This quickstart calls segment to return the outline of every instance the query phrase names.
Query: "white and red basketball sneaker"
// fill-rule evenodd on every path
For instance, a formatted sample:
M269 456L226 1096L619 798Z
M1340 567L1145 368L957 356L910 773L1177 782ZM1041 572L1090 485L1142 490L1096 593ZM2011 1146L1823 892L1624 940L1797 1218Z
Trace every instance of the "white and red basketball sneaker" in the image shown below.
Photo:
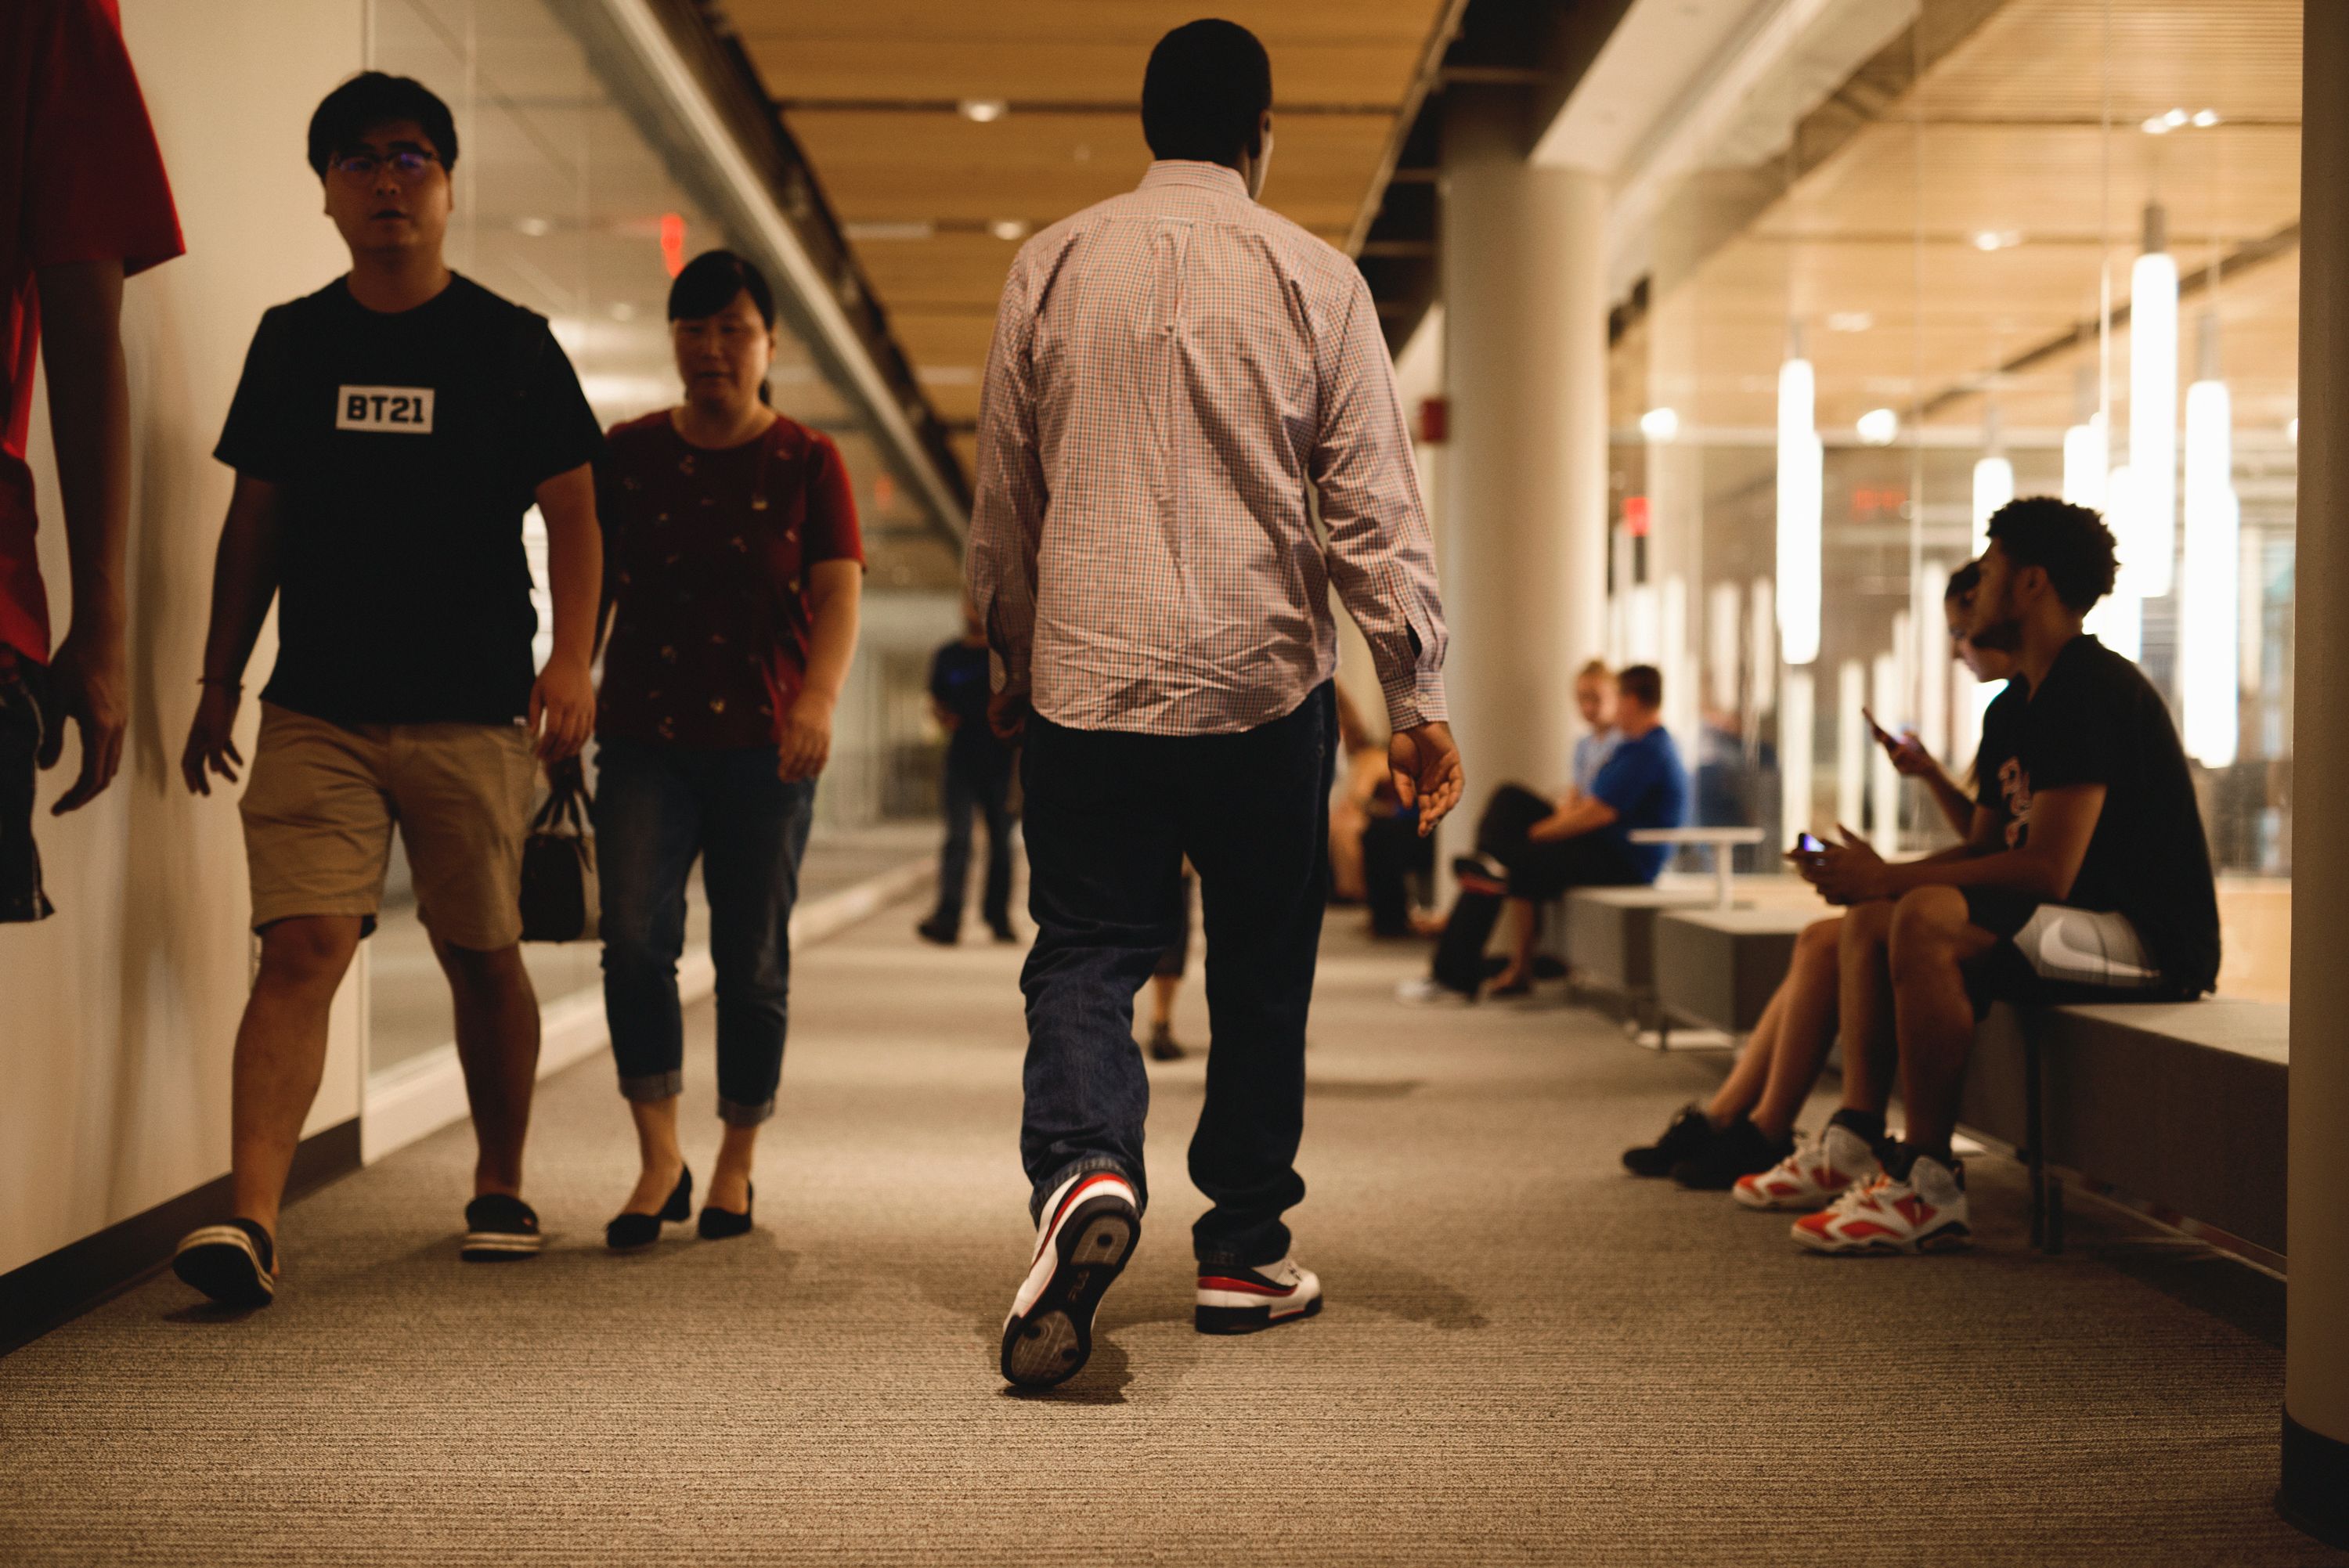
M1194 1325L1199 1332L1212 1334L1245 1334L1319 1314L1323 1304L1319 1276L1289 1259L1254 1268L1202 1265L1197 1280Z
M1092 1349L1092 1325L1096 1307L1130 1257L1140 1233L1139 1205L1132 1185L1113 1171L1088 1171L1071 1178L1053 1192L1042 1211L1031 1268L1016 1296L1003 1331L1000 1365L1004 1378L1019 1387L1050 1387L1066 1380L1085 1366Z
M1831 1122L1817 1140L1799 1139L1793 1152L1768 1171L1744 1176L1733 1186L1733 1195L1739 1203L1757 1211L1813 1212L1827 1205L1854 1185L1863 1185L1880 1172L1881 1166L1868 1142L1851 1129Z
M1849 1188L1827 1209L1798 1219L1792 1230L1793 1240L1808 1250L1837 1255L1906 1254L1956 1250L1971 1244L1961 1165L1917 1155L1905 1181L1885 1172L1865 1185Z

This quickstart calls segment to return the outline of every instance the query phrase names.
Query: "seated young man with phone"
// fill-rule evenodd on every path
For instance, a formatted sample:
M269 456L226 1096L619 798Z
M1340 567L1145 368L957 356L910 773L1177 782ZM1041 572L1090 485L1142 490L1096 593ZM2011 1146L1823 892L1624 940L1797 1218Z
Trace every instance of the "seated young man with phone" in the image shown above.
M1851 1184L1877 1175L1890 1065L1846 1072L1844 1103L1819 1139L1803 1139L1794 1124L1817 1080L1837 1029L1843 915L1811 923L1798 936L1788 971L1713 1099L1683 1108L1656 1141L1623 1151L1623 1164L1636 1176L1670 1176L1682 1187L1730 1191L1740 1203L1754 1209L1798 1212L1821 1208ZM1950 776L1913 733L1891 734L1870 723L1899 772L1922 780L1961 841L1937 857L1954 858L2003 848L2003 807L1996 777L2010 750L1998 732L1986 735L1971 772L1982 799ZM2015 674L2013 654L1970 640L1980 567L1969 562L1950 577L1943 603L1953 654L1981 682L2005 681ZM1796 837L1795 854L1823 851L1823 841L1806 830ZM1872 964L1882 966L1881 932L1862 932L1873 941Z
M2212 988L2220 963L2220 934L2212 870L2191 779L2167 704L2135 665L2082 631L2084 615L2112 589L2116 568L2113 536L2095 511L2042 496L2011 502L1991 519L1971 638L2013 653L2021 676L1984 716L1985 748L2012 746L1994 776L2005 820L2002 839L1984 854L1889 864L1854 835L1794 859L1829 902L1846 905L1842 1006L1847 1076L1887 1039L1896 1043L1909 1125L1903 1142L1885 1149L1882 1175L1795 1223L1794 1240L1818 1252L1914 1253L1964 1246L1971 1240L1962 1169L1951 1152L1958 1100L1979 1011L1992 998L2031 1002L2190 998Z

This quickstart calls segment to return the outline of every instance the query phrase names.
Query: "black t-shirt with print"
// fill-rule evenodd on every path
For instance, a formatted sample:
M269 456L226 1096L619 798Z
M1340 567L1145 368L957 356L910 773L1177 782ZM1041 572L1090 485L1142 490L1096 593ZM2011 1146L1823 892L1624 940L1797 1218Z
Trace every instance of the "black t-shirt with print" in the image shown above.
M545 319L458 275L438 296L404 313L373 313L354 300L342 281L264 314L214 455L240 473L280 486L279 658L264 696L286 708L337 723L510 722L525 714L534 674L532 645L536 625L522 527L538 483L594 459L602 430Z
M2022 841L2022 828L2010 803L2019 733L2027 703L2028 683L2019 676L2011 678L1984 711L1973 775L1977 805L1992 813L2003 829L2005 849L2016 847Z
M2166 703L2135 664L2084 634L2064 646L2036 694L2023 698L2020 680L1991 706L1992 717L2008 706L2015 752L1996 776L2013 844L2023 841L2035 792L2069 786L2103 785L2107 791L2084 860L2064 904L2087 910L2120 912L2132 922L2168 983L2182 995L2199 995L2214 985L2221 950L2213 874L2199 807L2177 730ZM1985 716L1985 752L1990 748L1991 716Z

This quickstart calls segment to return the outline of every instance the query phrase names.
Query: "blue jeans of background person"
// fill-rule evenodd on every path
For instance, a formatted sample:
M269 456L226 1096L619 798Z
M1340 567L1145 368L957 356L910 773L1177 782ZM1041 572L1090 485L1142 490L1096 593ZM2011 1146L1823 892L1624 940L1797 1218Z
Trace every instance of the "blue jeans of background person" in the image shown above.
M719 1112L730 1126L757 1125L773 1113L786 1037L790 957L788 930L811 821L813 782L781 782L775 747L702 750L607 738L599 742L595 820L598 850L605 998L621 1091L631 1101L656 1101L682 1093L683 1044L677 965L684 946L687 881L696 857L701 857L716 976Z
M1189 1150L1190 1177L1213 1205L1194 1227L1195 1252L1203 1263L1246 1266L1278 1262L1290 1247L1283 1215L1306 1191L1295 1167L1304 1109L1306 1027L1325 900L1328 804L1336 741L1334 699L1325 684L1288 717L1238 734L1188 738L1071 729L1032 717L1022 765L1035 941L1021 977L1030 1031L1021 1150L1036 1208L1072 1173L1116 1170L1146 1196L1142 1149L1149 1085L1132 1029L1133 998L1172 942L1181 912L1180 864L1187 853L1203 890L1206 991L1214 1047L1207 1059L1206 1104Z
M950 747L945 768L944 799L947 836L941 850L935 923L950 932L958 927L964 907L975 812L983 817L988 837L988 861L980 906L985 923L999 930L1008 925L1012 872L1009 801L1011 759L1008 750L998 747L985 751Z

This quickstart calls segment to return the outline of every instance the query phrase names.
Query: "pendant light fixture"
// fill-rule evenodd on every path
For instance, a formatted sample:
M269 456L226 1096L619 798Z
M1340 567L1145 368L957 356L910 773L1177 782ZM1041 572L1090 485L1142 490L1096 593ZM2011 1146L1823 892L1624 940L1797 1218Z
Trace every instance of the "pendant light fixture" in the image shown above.
M1984 452L1974 465L1972 476L1972 553L1978 558L1987 546L1989 520L1994 513L2014 499L2014 477L2012 464L2004 453L1996 406L1986 402L1983 419Z
M2235 759L2239 738L2240 504L2232 486L2230 393L2220 371L2218 322L2215 312L2201 317L2197 380L2188 388L2185 411L2184 562L2180 595L2178 667L2182 699L2182 737L2188 752L2210 769L2229 767Z
M2128 463L2133 483L2129 531L2121 539L2122 552L2140 598L2162 597L2172 592L2176 548L2178 317L2178 280L2175 259L2167 250L2166 211L2158 202L2149 202L2145 210L2143 252L2132 266L2129 330L2130 429Z
M1782 659L1790 665L1807 665L1817 657L1820 639L1823 480L1823 446L1816 428L1816 386L1812 364L1803 356L1799 325L1790 327L1789 354L1779 373L1777 404L1777 490L1775 582Z

